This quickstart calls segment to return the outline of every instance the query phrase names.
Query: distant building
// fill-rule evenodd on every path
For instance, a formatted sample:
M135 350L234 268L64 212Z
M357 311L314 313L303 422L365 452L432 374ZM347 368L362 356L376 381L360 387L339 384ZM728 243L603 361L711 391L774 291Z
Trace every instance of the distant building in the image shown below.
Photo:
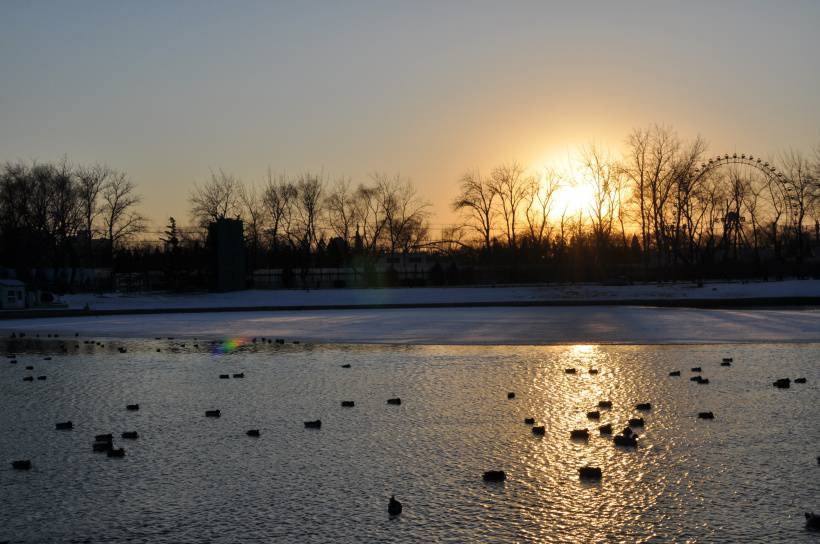
M25 284L21 281L14 279L0 279L0 309L23 309L26 307Z
M243 221L234 219L221 219L210 224L208 231L208 244L211 254L211 266L212 274L211 289L217 291L243 290L247 288L247 278L243 232Z

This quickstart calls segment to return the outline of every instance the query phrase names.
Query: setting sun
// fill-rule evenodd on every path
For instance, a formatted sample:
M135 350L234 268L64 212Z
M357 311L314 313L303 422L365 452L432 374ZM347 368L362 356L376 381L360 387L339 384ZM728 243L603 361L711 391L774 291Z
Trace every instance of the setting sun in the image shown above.
M559 187L554 196L554 203L550 215L554 218L559 218L563 215L568 216L576 215L581 212L587 212L593 202L593 190L590 184L583 180L569 180Z

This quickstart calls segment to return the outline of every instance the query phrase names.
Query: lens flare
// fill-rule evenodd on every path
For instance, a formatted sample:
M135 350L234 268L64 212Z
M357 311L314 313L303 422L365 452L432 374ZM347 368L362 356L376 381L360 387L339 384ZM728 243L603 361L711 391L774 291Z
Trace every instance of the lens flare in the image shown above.
M222 342L215 343L212 347L212 354L217 355L222 355L234 352L243 346L249 343L248 338L238 337L223 340Z

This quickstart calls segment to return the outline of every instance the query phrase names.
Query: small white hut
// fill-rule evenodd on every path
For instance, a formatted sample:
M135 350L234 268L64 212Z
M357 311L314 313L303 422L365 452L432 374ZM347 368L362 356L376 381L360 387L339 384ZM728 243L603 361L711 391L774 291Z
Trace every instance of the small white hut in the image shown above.
M26 306L25 284L21 281L14 279L0 279L0 309L24 309Z

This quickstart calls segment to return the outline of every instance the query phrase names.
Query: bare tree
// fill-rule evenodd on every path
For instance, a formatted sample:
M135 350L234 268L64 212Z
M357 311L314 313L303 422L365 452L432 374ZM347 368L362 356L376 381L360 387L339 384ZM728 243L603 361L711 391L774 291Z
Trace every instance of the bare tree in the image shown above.
M106 166L98 164L88 167L79 167L76 171L78 196L82 215L82 227L87 240L87 256L92 257L92 240L96 231L95 222L100 212L99 203L99 195L112 171Z
M408 252L426 238L428 231L427 219L429 215L429 203L419 198L416 189L410 181L397 174L393 176L381 173L376 173L372 175L375 185L375 196L379 203L378 208L383 212L384 224L384 232L387 236L388 248L391 253L395 253L399 251Z
M296 208L302 242L313 248L318 241L317 231L319 227L318 222L320 218L322 209L322 204L323 180L318 176L310 173L306 173L298 177L295 186L297 191Z
M242 207L242 216L244 219L245 238L249 243L251 266L252 270L255 266L256 260L261 244L261 239L265 226L265 209L262 198L257 190L255 185L239 185L239 200Z
M135 208L141 201L141 197L135 193L136 185L128 179L124 173L112 171L102 190L102 205L101 212L103 223L108 239L111 258L116 248L125 241L144 231L145 227L145 219Z
M211 223L220 219L241 217L241 204L240 200L241 184L237 179L220 169L217 174L212 171L210 181L201 186L194 184L194 188L189 198L191 206L191 214L195 222L201 227L205 228Z
M327 212L327 222L334 234L349 243L353 235L353 230L357 223L357 209L354 192L351 189L351 179L342 177L338 179L325 199L325 208Z
M272 245L275 249L281 242L291 243L292 222L293 210L297 196L297 188L285 178L282 174L274 181L270 169L268 169L268 180L263 195L263 203L268 216L267 221Z
M592 227L592 231L599 254L609 240L613 229L613 225L617 212L617 201L619 184L617 178L620 174L620 169L613 161L608 154L594 144L592 144L581 150L580 154L586 180L592 189L592 200L589 205L588 213Z
M377 251L381 242L386 236L388 220L386 207L389 203L389 199L385 198L378 186L368 186L360 184L355 193L355 200L356 216L359 222L357 226L357 233L360 237L364 251L371 255Z
M791 220L797 246L798 259L802 260L805 248L804 225L805 218L811 211L818 201L818 181L814 175L814 166L800 153L793 150L783 154L781 160L785 177L785 184L787 195L787 201L792 216Z
M530 238L539 247L548 242L552 232L552 224L550 216L552 209L555 194L562 185L562 178L554 169L545 168L537 175L529 178L528 188L525 205L525 217Z
M488 254L491 249L492 232L494 227L495 209L494 202L498 194L493 189L491 180L481 176L479 170L465 173L460 180L460 191L452 205L454 211L462 212L465 217L467 227L474 230L480 235L485 250Z
M641 245L645 265L647 262L646 257L649 245L650 215L648 209L649 199L648 195L649 191L648 187L650 174L649 158L650 136L650 131L643 129L634 129L627 139L627 150L624 158L623 171L631 185L632 191L631 195L638 207L638 214L641 236Z
M504 220L508 244L511 249L517 249L517 224L522 205L526 199L528 182L524 175L525 169L515 161L494 168L491 175L491 187L499 199L501 214Z

